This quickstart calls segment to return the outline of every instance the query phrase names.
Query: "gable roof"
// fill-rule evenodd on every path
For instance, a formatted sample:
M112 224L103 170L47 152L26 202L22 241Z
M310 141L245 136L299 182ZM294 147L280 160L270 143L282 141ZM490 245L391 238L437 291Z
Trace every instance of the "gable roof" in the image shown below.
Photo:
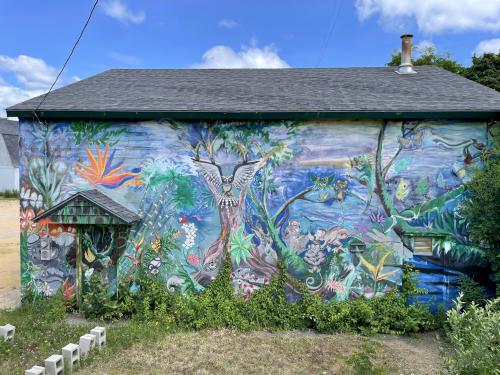
M95 189L78 192L39 215L33 220L37 221L47 217L55 216L63 218L62 222L66 223L81 224L97 224L101 223L87 218L90 216L99 216L94 214L89 215L85 210L69 215L64 211L64 208L70 206L73 202L83 199L104 211L99 215L102 216L109 215L111 220L107 220L106 224L131 224L140 220L140 217L135 213L113 200L103 193ZM75 218L75 216L79 216L83 218L83 220L79 221L80 218Z
M400 75L396 73L394 67L361 68L289 69L113 69L53 91L42 104L38 112L40 117L143 118L171 117L176 118L205 118L213 116L240 118L259 117L287 117L291 114L304 113L313 114L317 117L347 114L378 114L387 119L387 114L410 113L425 115L436 113L459 115L474 113L478 117L498 116L500 109L500 93L494 90L455 74L434 66L417 66L417 74ZM41 96L7 108L9 116L32 116L32 112L41 100Z

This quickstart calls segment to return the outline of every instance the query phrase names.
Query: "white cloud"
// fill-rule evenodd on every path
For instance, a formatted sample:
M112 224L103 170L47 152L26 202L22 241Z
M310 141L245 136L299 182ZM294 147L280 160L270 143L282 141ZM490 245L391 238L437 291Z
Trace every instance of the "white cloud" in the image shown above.
M31 56L22 55L15 57L11 57L4 55L0 55L0 71L3 71L13 73L18 81L26 87L30 89L38 89L50 86L57 76L57 70L46 63L42 59L30 57Z
M412 1L390 0L356 0L355 4L359 19L363 21L378 14L380 22L385 25L391 25L395 28L409 28L412 22L416 22L419 30L428 33L438 33L446 31L465 31L469 30L500 31L500 0L426 0Z
M141 61L140 59L134 56L117 52L112 51L108 53L108 56L117 61L120 63L128 65L138 65L142 62Z
M230 47L222 45L217 45L207 50L202 57L203 62L192 66L195 68L229 68L233 69L244 68L290 68L289 64L281 58L279 56L275 47L272 45L265 46L261 48L253 45L251 47L243 46L241 51L235 51Z
M123 23L129 23L129 22L137 24L141 23L145 20L146 16L145 12L141 10L133 11L129 8L127 4L122 0L107 0L100 4L104 12L109 16L118 20Z
M235 21L230 19L223 19L219 21L218 26L219 27L228 29L232 29L240 25Z
M494 54L500 53L500 38L494 38L496 39L491 39L482 41L478 44L474 50L473 54L477 56L480 56L486 53L496 53Z
M431 41L427 40L422 40L422 41L415 45L417 52L421 54L422 53L430 49L436 50L437 49L435 44Z
M58 70L46 63L43 59L35 58L30 56L22 55L16 57L12 57L5 55L0 55L0 73L9 73L14 75L16 83L10 83L0 76L0 116L5 117L5 108L12 105L42 94L48 90L57 76ZM69 78L61 77L56 87L73 82L78 81L79 77L73 77Z

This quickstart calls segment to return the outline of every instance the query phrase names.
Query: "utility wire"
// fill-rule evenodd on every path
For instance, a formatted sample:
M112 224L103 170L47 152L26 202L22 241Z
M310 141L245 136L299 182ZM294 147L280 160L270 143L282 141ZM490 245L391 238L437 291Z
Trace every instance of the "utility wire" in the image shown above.
M86 29L98 4L99 0L95 0L90 12L84 25L70 52L63 65L51 86L47 93L43 97L37 106L33 111L34 116L35 116L39 123L42 123L38 117L36 112L41 106L45 101L53 89L67 65L80 41L81 40Z
M326 51L331 38L334 32L335 28L337 24L337 20L341 12L343 3L344 0L336 0L338 1L334 4L338 5L332 9L331 21L326 34L320 50L320 55L316 67L318 67L322 62L325 56Z

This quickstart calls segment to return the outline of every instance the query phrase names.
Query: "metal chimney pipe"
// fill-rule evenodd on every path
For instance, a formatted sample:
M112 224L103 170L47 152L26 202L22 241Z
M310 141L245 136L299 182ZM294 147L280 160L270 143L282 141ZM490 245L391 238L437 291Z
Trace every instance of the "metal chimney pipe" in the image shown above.
M397 71L396 72L400 74L413 74L418 73L413 69L413 65L411 61L412 41L413 35L409 34L405 34L401 36L402 41L401 62Z

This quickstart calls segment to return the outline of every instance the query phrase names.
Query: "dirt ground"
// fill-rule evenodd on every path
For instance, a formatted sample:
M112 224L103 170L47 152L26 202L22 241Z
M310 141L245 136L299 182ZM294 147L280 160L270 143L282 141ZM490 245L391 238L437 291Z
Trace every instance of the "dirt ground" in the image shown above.
M111 360L97 361L89 367L82 369L81 373L118 374L310 374L346 374L345 359L352 353L359 350L363 341L367 340L373 342L377 353L371 361L387 370L389 374L427 375L439 374L442 369L438 341L435 333L420 334L413 337L405 337L382 335L367 338L357 335L342 334L326 335L303 332L271 333L261 332L241 333L224 330L181 333L175 333L158 342L139 344L115 355Z
M0 308L9 308L17 306L20 301L20 287L19 289L20 275L19 242L19 200L15 199L0 199Z

